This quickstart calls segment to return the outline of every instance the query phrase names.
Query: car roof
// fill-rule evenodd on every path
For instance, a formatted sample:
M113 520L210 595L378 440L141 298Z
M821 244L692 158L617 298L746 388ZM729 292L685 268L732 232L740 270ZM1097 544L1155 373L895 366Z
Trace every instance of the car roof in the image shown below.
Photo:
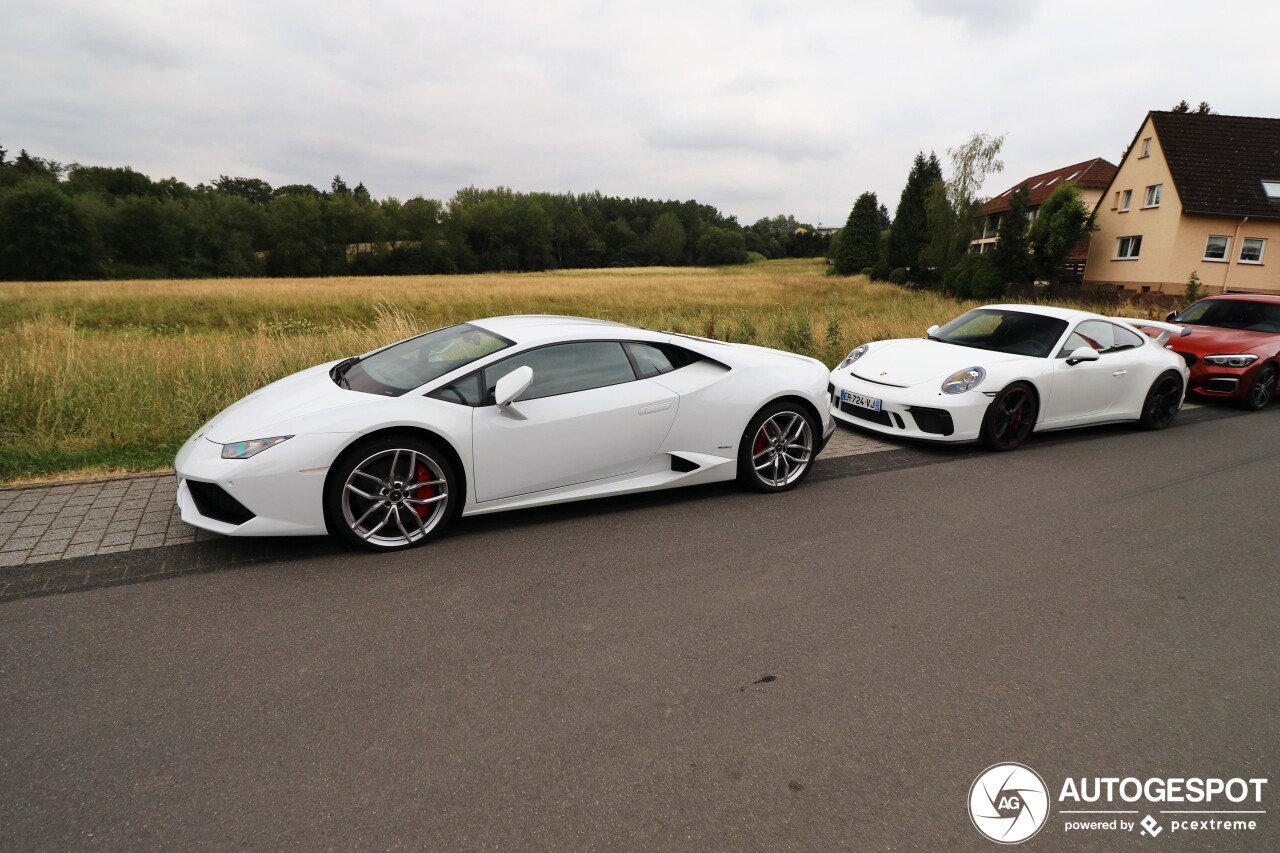
M1224 300L1233 301L1259 301L1280 304L1280 295L1272 294L1261 294L1236 292L1236 293L1217 294L1206 298L1216 301Z
M468 321L472 324L518 343L536 342L559 339L576 339L602 337L609 338L625 338L633 335L648 337L654 334L646 330L613 321L571 316L551 315L509 315Z
M1093 312L1042 305L1018 304L994 304L979 306L983 309L989 309L1008 310L1041 315L1069 321L1087 317L1104 317Z

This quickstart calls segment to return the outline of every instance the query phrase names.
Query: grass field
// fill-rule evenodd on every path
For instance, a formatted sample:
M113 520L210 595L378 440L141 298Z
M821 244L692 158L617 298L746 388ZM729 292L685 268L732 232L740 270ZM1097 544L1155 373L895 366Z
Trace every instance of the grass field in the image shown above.
M415 333L466 319L517 313L574 314L786 349L812 355L831 364L854 345L878 338L920 335L929 324L944 322L973 304L851 278L826 277L821 260L767 262L731 268L647 268L524 274L367 278L38 283L0 283L0 483L165 468L185 438L215 412L260 386L310 365L366 350Z

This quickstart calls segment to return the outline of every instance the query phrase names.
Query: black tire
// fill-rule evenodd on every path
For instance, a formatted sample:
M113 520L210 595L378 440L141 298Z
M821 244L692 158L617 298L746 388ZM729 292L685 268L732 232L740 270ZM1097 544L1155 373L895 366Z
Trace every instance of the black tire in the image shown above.
M1243 408L1250 410L1260 410L1266 407L1270 402L1275 393L1278 370L1274 362L1262 366L1259 370L1254 381L1240 402Z
M363 442L350 449L335 463L326 483L324 498L325 517L331 534L358 548L378 552L398 551L422 545L434 538L449 522L462 499L457 490L459 482L448 456L431 443L411 436L392 435Z
M1146 395L1138 422L1139 427L1148 430L1160 430L1170 425L1179 410L1183 394L1182 379L1175 371L1168 371L1157 378Z
M1021 445L1034 429L1038 413L1038 406L1034 390L1027 383L1020 382L1009 385L999 392L988 407L980 431L980 441L989 448L998 451L1011 451Z
M738 481L747 488L768 493L785 491L795 487L808 476L818 449L820 429L813 416L799 403L784 400L765 406L752 418L742 436L738 457Z

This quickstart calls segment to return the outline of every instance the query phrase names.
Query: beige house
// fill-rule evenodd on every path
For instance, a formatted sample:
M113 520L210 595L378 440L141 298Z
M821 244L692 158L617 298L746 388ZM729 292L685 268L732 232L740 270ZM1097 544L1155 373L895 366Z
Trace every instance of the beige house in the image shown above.
M1280 293L1280 119L1152 111L1146 116L1098 207L1085 272L1085 284L1121 285L1130 291L1182 294L1193 271L1210 294L1231 291Z

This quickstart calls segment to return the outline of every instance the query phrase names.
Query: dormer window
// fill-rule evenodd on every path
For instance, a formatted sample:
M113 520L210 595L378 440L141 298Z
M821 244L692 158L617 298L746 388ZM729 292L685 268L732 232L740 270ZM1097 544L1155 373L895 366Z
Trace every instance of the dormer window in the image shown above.
M1262 185L1264 192L1269 200L1280 200L1280 180L1262 180Z

